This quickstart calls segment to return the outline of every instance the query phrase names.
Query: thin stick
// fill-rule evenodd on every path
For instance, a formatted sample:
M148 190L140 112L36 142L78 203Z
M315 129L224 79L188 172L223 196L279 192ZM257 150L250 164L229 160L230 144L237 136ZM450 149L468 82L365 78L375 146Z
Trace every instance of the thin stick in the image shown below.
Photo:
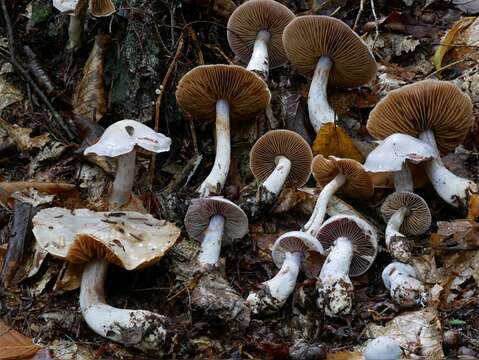
M1 0L1 5L5 23L7 31L9 52L12 59L13 57L14 59L15 55L14 40L12 27L7 8L5 1L6 0Z
M354 24L352 28L353 31L356 31L359 20L363 12L364 8L364 0L360 0L360 4L359 8Z
M374 0L370 0L372 14L373 14L375 25L375 36L372 48L374 48L376 42L379 36L379 26L378 19L376 13L374 2Z
M426 80L427 79L431 77L445 69L449 68L453 66L463 62L467 60L468 59L461 59L459 60L446 65L426 76Z

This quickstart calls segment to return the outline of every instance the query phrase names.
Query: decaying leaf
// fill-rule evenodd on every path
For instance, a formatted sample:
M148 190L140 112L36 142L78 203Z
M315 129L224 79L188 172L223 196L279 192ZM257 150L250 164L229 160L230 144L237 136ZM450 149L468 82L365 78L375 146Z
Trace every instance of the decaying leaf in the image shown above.
M96 37L94 46L84 67L83 76L81 80L76 87L73 101L74 113L91 119L100 120L105 113L107 108L105 91L104 86L104 59L110 45L111 39L108 35L101 34Z
M67 262L65 262L61 270L57 280L54 285L53 290L56 291L60 290L65 292L75 290L79 288L81 283L81 277L85 264L74 264Z
M455 7L469 15L471 15L479 13L479 1L477 0L452 0L452 4L453 3Z
M321 154L324 156L330 156L330 155L343 158L350 158L362 162L363 160L362 156L347 133L341 128L332 123L324 124L317 135L312 148L314 155Z
M31 339L21 334L7 325L0 319L0 360L17 360L28 359L36 354L41 348L38 346L32 343Z
M479 224L472 220L459 220L449 221L451 222L443 221L438 221L437 224L438 228L437 232L431 235L430 241L433 249L442 250L449 250L453 251L462 250L479 249Z
M474 221L478 220L479 216L479 196L476 194L472 194L469 199L468 207L468 211L467 218Z
M7 107L12 104L23 100L23 96L19 89L7 81L5 76L0 76L0 112Z
M43 148L49 140L49 135L47 133L33 137L29 137L33 129L23 128L19 126L14 124L10 124L4 120L0 118L0 128L4 129L13 140L21 151L25 151L34 148Z
M328 353L325 360L363 360L364 358L362 354L362 352L341 351L337 352Z
M54 183L32 182L0 182L0 203L5 206L7 206L8 199L16 192L27 192L31 189L35 189L39 192L48 194L55 195L71 191L76 187L72 184L60 183Z

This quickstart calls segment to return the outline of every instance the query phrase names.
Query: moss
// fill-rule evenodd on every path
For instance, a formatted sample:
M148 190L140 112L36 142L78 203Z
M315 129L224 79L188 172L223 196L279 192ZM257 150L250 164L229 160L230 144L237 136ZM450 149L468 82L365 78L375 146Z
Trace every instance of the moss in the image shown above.
M43 22L47 21L51 13L52 8L50 3L45 3L42 1L33 1L32 4L32 13L30 21L33 26Z

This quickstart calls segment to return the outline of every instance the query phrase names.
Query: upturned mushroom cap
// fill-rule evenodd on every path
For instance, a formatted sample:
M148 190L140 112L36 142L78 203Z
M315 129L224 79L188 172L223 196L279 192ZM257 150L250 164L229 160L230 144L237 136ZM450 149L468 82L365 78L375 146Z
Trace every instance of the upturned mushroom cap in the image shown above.
M400 228L400 232L408 235L419 235L425 233L430 228L432 219L428 205L422 197L414 193L405 191L399 191L401 192L396 192L388 196L384 201L381 207L381 212L386 222L387 222L394 213L402 207L406 207L408 211L404 218L404 219Z
M377 252L377 234L373 227L363 220L357 217L348 215L336 215L324 222L319 231L317 237L326 251L334 244L335 240L341 237L349 239L353 245L353 257L351 263L349 274L352 277L364 274L370 267L376 258Z
M400 360L402 353L401 348L397 342L390 337L386 336L379 336L371 341L366 347L363 353L365 360Z
M370 114L367 124L367 129L372 136L379 139L383 139L394 133L401 133L416 136L420 133L429 129L433 131L440 152L444 154L450 151L463 142L473 122L471 99L466 95L455 85L449 82L434 80L423 80L392 91L377 104Z
M73 210L61 208L49 208L40 211L33 217L33 232L39 245L53 256L68 260L73 263L83 263L95 258L104 258L110 262L121 266L128 270L144 267L158 261L176 241L182 232L173 224L163 220L158 220L149 214L134 212L94 212L87 209L79 209Z
M317 183L324 187L328 183L336 177L340 173L344 175L346 179L345 183L338 192L341 192L355 198L367 198L372 196L374 192L374 188L370 177L361 164L355 160L338 158L331 156L327 159L320 154L313 158L312 165L312 173Z
M116 10L114 5L111 0L91 0L89 5L90 7L90 12L93 16L98 17L106 17L112 15Z
M213 197L193 199L187 211L184 221L187 232L193 238L199 241L203 241L204 233L209 224L210 218L216 215L222 215L225 219L224 228L223 243L228 243L235 239L239 239L245 236L248 232L248 220L246 215L240 207L232 202L220 196L213 196Z
M389 136L381 142L374 150L370 152L363 166L366 171L371 172L391 172L400 171L406 160L412 163L417 164L426 161L431 160L436 156L436 152L434 148L428 144L420 140L409 135L401 134L397 133Z
M276 165L276 157L283 156L287 158L291 161L291 169L284 185L301 187L308 181L311 172L312 152L307 142L298 134L292 131L286 130L273 130L268 132L257 140L250 152L250 167L253 174L258 181L263 182L267 179L274 170Z
M238 7L230 16L227 27L227 38L230 46L233 51L244 63L248 63L253 52L254 45L257 35L260 30L268 30L271 37L268 45L268 55L270 68L281 66L287 62L287 58L283 47L282 38L283 30L295 17L294 13L285 6L276 1L270 0L249 0Z
M94 153L101 156L116 157L130 152L137 146L154 153L159 153L169 151L171 143L171 139L163 134L157 132L145 125L134 120L126 120L119 121L109 126L97 142L93 145L85 149L84 154Z
M392 262L383 270L382 275L382 279L385 286L389 291L391 288L391 276L405 275L410 277L417 278L417 275L415 270L411 265L399 262Z
M294 64L298 71L306 75L312 74L321 56L329 56L334 62L328 78L328 84L347 88L360 86L375 78L377 67L374 57L366 45L355 32L340 20L326 16L309 15L295 18L285 29L283 35L283 43L288 58Z
M320 242L314 237L302 231L290 231L280 236L275 242L272 249L272 258L275 264L280 269L284 261L286 252L301 252L310 261L302 261L302 267L305 272L312 274L318 272L318 263L324 260L319 256L307 256L311 253L315 254L324 254L323 248Z
M78 0L53 0L53 7L63 13L73 13L75 10L77 6L80 1Z
M214 121L216 112L216 102L221 99L226 100L230 107L230 116L232 121L241 121L253 116L266 107L270 100L270 92L266 83L258 76L254 73L239 66L218 64L216 65L204 65L196 67L183 76L178 85L176 93L176 99L181 108L197 119L208 121Z

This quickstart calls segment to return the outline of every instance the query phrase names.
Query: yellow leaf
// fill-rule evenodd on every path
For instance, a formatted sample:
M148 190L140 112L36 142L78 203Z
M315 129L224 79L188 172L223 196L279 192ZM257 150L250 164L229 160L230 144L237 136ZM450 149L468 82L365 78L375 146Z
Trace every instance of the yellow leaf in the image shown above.
M8 326L0 320L0 360L10 360L17 359L15 360L28 359L35 355L41 348L38 346L33 344L30 338L26 337Z
M477 194L472 194L469 199L467 219L477 221L479 218L479 195Z
M321 154L326 157L331 155L339 157L353 159L362 162L363 158L361 154L352 141L348 134L341 128L332 123L328 123L323 125L317 135L312 148L314 155Z
M341 352L328 353L326 357L326 360L363 360L364 358L361 352L360 352L359 352L339 351Z
M435 52L434 56L432 61L435 66L438 72L442 67L442 62L445 55L449 51L453 44L454 40L458 33L468 27L475 19L475 17L465 17L455 22L451 29L447 33L441 42L444 45L439 45Z

